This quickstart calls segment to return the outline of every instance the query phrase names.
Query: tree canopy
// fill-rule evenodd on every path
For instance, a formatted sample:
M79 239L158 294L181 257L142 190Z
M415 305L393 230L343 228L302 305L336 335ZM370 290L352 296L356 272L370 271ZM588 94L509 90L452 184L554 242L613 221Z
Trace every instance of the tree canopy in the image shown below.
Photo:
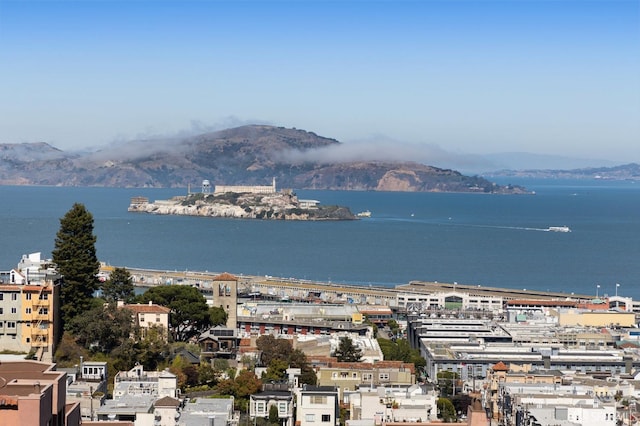
M438 416L444 423L455 422L457 419L457 417L454 405L453 404L450 399L446 398L439 398L437 401Z
M60 219L60 227L56 235L52 259L63 278L60 295L62 320L65 324L78 315L90 309L94 293L98 287L98 281L97 276L100 265L95 250L96 237L93 233L94 228L93 217L83 204L75 203L71 209Z
M266 366L270 365L273 359L279 359L288 361L289 355L293 350L292 344L289 340L277 338L269 334L267 335L261 335L256 341L256 347L262 352L262 356L261 360L262 364Z
M383 353L385 360L399 360L405 362L409 362L414 364L417 370L425 369L426 364L426 360L422 357L417 349L412 349L406 339L397 339L395 342L388 339L377 338L378 342Z
M131 302L135 295L133 281L129 271L125 268L116 267L105 282L101 286L103 297L107 302L123 301L127 303Z
M293 349L291 342L285 339L279 339L271 335L262 335L256 341L256 346L262 353L261 363L268 367L269 376L266 379L280 380L284 378L286 368L301 368L301 374L298 383L303 384L316 385L317 381L317 377L315 372L308 360L305 353L299 349ZM286 364L283 370L283 363Z
M85 348L106 353L109 353L117 347L122 345L124 341L129 338L133 331L131 311L117 308L114 303L106 306L98 305L91 309L79 314L69 321L67 325L68 331L72 333L76 339L77 343Z
M229 379L221 381L217 384L216 389L220 394L231 395L237 398L245 398L260 391L262 384L261 380L251 371L247 370L242 370L235 379Z
M218 325L226 326L228 315L224 308L221 306L217 307L211 307L209 310L210 321L210 325L214 327Z
M211 324L210 312L204 296L194 287L183 285L169 285L152 287L144 293L136 298L136 301L147 304L150 301L156 304L162 305L171 309L170 322L171 333L175 341L186 341L193 337L197 336L208 328Z
M440 390L442 396L446 397L454 395L461 392L458 389L458 382L460 377L457 372L444 370L437 373L437 379Z
M334 355L340 362L360 362L362 357L362 350L355 345L350 337L345 336L340 338L339 344L337 349L335 350Z

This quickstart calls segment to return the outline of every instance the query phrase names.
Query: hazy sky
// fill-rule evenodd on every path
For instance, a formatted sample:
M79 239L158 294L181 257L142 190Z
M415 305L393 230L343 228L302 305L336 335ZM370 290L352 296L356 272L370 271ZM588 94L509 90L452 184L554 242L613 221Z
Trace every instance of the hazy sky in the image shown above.
M197 132L249 123L264 123L307 130L359 147L389 145L461 154L521 151L640 163L640 0L436 1L206 1L24 1L0 0L0 143L45 141L64 150L102 146L118 140L191 131Z

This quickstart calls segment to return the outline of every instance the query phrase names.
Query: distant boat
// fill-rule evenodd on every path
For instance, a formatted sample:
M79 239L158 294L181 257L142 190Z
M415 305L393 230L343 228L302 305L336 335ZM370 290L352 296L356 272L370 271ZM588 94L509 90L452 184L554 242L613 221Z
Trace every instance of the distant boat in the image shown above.
M369 210L365 210L367 211L364 211L357 213L357 217L364 217L366 218L371 217L371 212Z
M556 232L562 232L566 233L567 232L571 232L571 229L567 226L552 226L548 228L547 231Z

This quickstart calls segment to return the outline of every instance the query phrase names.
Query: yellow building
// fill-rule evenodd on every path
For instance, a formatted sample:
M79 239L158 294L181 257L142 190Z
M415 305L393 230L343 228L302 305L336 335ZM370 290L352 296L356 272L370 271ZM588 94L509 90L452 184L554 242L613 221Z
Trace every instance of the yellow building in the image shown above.
M568 311L556 311L559 326L571 326L600 327L609 327L613 326L620 327L636 327L635 314L631 312L601 311L602 312L594 311L566 310Z
M60 309L59 294L61 279L50 260L42 259L40 253L33 253L28 255L23 255L16 269L8 271L0 271L0 350L31 354L35 359L51 363L58 342L62 333L59 309Z
M33 355L35 359L47 362L52 361L60 331L59 298L59 283L50 280L35 284L22 285L6 284L0 284L0 350L14 351Z

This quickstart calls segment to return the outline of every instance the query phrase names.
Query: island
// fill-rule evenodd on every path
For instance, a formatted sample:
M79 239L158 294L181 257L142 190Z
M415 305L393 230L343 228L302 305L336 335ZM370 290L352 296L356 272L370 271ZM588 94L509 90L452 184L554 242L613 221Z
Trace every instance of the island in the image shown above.
M259 219L270 220L297 220L316 221L339 220L358 220L357 216L352 213L348 207L331 205L327 206L321 205L318 200L302 200L290 189L284 189L277 191L274 177L272 185L266 186L233 186L217 185L212 193L209 180L203 180L201 192L193 192L189 189L187 195L174 197L168 200L158 200L151 202L145 197L133 197L127 211L169 215L183 215L228 218Z

